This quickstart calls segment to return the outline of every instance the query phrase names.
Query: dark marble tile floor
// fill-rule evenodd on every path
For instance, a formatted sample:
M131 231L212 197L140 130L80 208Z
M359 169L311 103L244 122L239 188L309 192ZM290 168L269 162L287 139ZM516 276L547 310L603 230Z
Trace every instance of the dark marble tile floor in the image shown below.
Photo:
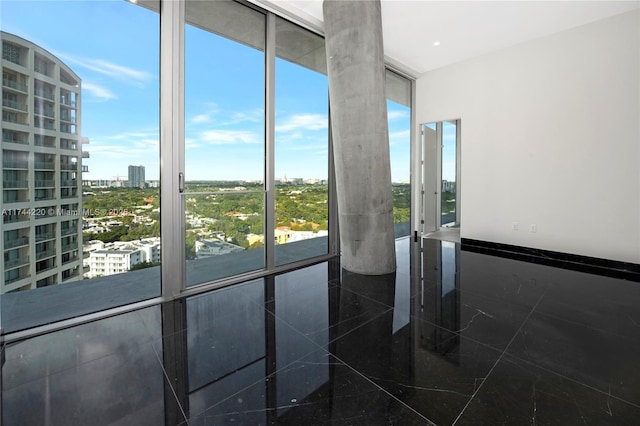
M387 276L365 277L342 270L336 260L83 325L4 346L2 353L1 398L2 425L423 425L638 425L640 412L640 283L461 250L460 244L428 239L415 244L406 238L397 241L398 271ZM411 252L419 262L411 267L409 260Z

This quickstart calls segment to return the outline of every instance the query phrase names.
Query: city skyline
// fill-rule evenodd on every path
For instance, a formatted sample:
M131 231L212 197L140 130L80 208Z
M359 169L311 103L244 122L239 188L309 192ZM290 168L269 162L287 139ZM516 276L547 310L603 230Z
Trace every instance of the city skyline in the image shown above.
M159 17L157 13L125 1L69 2L3 0L1 22L3 30L28 40L47 50L71 67L82 79L82 135L91 142L82 149L90 153L90 158L83 160L91 172L83 174L82 180L109 180L126 175L126 163L145 166L147 180L159 180ZM225 88L243 87L245 92L260 93L256 88L262 87L261 72L234 72L233 81L225 81L212 92L195 83L217 78L211 64L232 63L247 53L238 49L252 50L257 59L264 53L188 25L185 31L187 47L185 70L187 76L195 75L185 87L185 134L186 180L263 180L264 134L264 105ZM307 70L278 58L277 62L276 133L276 175L308 179L327 179L328 146L325 139L328 129L326 76ZM409 181L409 107L388 101L392 181L399 182ZM301 90L314 85L321 88L323 98L300 107L287 101L298 98ZM84 37L69 37L69 33L60 29L59 22L74 22L74 31ZM114 165L121 165L123 170L114 169ZM113 22L120 23L115 32ZM302 155L310 161L299 161Z

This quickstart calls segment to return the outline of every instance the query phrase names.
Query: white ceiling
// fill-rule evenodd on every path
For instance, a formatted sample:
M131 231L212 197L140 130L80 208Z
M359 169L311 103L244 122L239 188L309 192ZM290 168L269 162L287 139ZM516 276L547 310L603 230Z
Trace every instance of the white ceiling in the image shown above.
M388 59L416 77L425 72L436 68L501 49L523 42L579 26L640 7L640 0L628 1L451 1L405 0L381 0L385 53ZM322 0L257 0L261 4L299 17L301 20L322 28ZM434 41L440 41L440 47L433 46Z

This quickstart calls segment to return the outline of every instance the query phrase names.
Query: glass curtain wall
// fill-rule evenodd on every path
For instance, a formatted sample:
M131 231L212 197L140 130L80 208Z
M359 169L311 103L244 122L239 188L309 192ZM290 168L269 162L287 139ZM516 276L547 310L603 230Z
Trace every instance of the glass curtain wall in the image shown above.
M387 108L388 118L390 155L393 196L393 207L396 238L410 235L410 212L411 198L410 175L411 139L411 81L388 69L386 75Z
M328 253L329 200L328 173L328 85L324 39L281 18L276 18L275 102L275 224L274 236L275 246L275 264L280 265Z
M163 205L183 209L184 218L169 226L182 236L160 240L160 1L55 1L39 2L4 1L2 5L2 143L1 147L3 212L0 240L2 279L0 291L2 333L11 333L161 296L161 272L186 269L186 281L177 278L164 297L179 297L182 288L254 271L259 271L328 254L331 205L330 191L328 93L324 41L319 35L247 4L230 1L202 1L166 2L163 19L184 11L184 21L163 20L163 35L181 36L184 23L184 44L163 42L163 58L184 56L184 73L163 81L163 96L178 106L184 97L184 115L177 121L163 122L163 132L184 125L184 139L163 139L163 154L169 143L170 155L184 156L184 192L162 198ZM409 222L409 142L411 82L396 73L387 72L387 89L396 236L407 235L404 224ZM175 184L173 159L165 155L162 170L166 191ZM175 253L177 248L186 255L170 257L160 266L161 253ZM166 209L166 217L174 217L173 209ZM176 92L169 89L185 81Z
M0 327L8 333L154 297L160 295L159 104L159 1L140 1L138 5L123 1L3 1L0 21L2 49L2 137L0 154L2 167L2 221L0 236L0 270Z
M265 15L241 4L229 1L187 1L186 6L185 45L185 183L184 203L186 224L185 245L187 286L264 268L265 159Z

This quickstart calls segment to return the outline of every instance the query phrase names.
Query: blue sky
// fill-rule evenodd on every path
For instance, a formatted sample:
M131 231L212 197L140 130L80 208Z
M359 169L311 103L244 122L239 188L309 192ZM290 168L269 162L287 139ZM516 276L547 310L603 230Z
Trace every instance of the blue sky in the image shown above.
M116 176L126 179L128 164L145 165L147 179L157 179L159 175L159 17L156 13L121 0L79 1L28 1L3 0L0 4L0 25L3 31L18 35L43 47L65 62L82 80L82 135L91 140L83 149L90 152L91 158L84 161L90 171L82 179L112 179ZM188 25L186 32L185 142L186 180L230 179L262 180L264 147L263 53ZM327 179L327 89L326 76L279 59L276 64L276 177ZM388 101L393 181L409 181L409 108Z

